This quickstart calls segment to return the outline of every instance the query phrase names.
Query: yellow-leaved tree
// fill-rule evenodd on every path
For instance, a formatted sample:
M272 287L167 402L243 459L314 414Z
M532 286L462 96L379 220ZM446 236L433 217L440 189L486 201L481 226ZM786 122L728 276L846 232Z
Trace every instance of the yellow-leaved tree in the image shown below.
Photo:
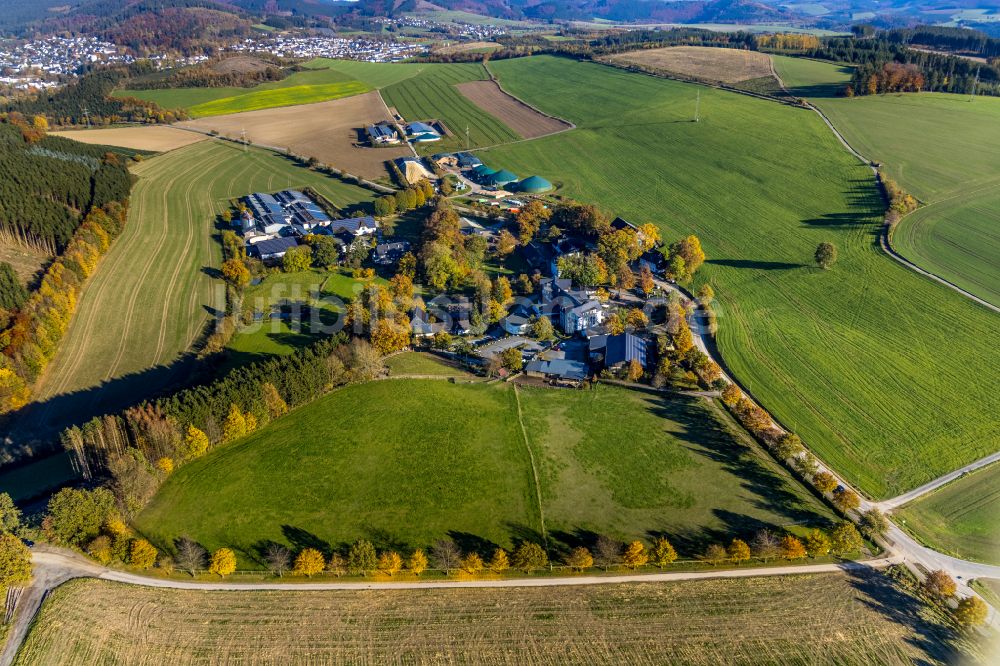
M157 549L146 539L136 539L131 542L129 557L129 563L133 566L143 569L147 569L151 567L155 564L158 553Z
M423 551L417 548L411 555L407 563L407 567L413 574L418 576L427 569L428 563L427 557Z
M393 551L387 551L380 554L378 561L377 567L380 573L391 576L399 572L402 567L402 559L400 555Z
M644 544L636 539L627 545L622 556L622 561L626 566L634 569L647 563L649 559Z
M654 542L652 550L652 560L658 567L662 568L669 565L675 561L677 557L676 551L670 542L663 536L657 538Z
M232 404L223 427L223 441L228 442L241 438L247 434L247 428L246 419L244 414L237 405Z
M500 574L508 570L510 566L509 557L506 551L501 548L497 548L494 553L489 563L490 570L495 573Z
M322 572L325 566L325 561L321 552L313 548L304 548L298 555L295 560L293 567L293 573L310 577Z
M209 572L223 577L233 573L236 569L236 559L235 554L230 548L220 548L212 553L209 565Z
M749 560L751 556L751 551L749 546L744 540L734 538L727 550L729 556L732 561L738 565L741 563Z
M209 440L205 432L197 428L193 425L189 425L185 437L185 445L184 456L185 460L192 460L200 457L207 452L209 445Z

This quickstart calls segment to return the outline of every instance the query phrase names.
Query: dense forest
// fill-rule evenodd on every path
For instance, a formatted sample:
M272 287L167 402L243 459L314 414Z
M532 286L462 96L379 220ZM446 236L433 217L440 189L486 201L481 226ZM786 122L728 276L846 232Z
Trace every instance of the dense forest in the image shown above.
M820 47L804 51L808 57L850 63L856 66L850 86L850 93L859 95L914 90L968 94L975 89L977 94L1000 95L1000 70L997 66L960 57L912 49L905 44L894 40L895 30L867 38L846 37L825 39Z
M937 26L919 26L914 28L897 29L886 32L883 37L891 43L927 47L990 59L1000 57L1000 39L992 38L981 31Z
M121 159L107 157L108 148L83 144L58 137L34 135L17 125L18 116L6 116L0 124L0 229L17 237L26 238L48 247L54 253L63 251L79 225L83 213L92 207L126 199L131 186L131 177Z
M118 122L167 123L186 118L186 114L179 110L164 110L153 103L131 98L116 98L110 96L118 84L134 73L141 73L142 64L129 67L100 68L87 73L71 84L51 92L43 92L34 97L11 100L1 111L22 113L27 116L44 115L54 125L80 125L85 124L106 125Z

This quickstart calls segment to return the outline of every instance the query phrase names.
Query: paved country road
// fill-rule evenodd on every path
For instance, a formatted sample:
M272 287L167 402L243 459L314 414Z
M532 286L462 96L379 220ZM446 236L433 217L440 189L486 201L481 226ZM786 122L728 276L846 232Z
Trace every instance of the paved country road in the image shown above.
M953 481L971 472L1000 461L1000 451L937 478L919 487L895 497L875 503L882 511L888 511L900 507Z

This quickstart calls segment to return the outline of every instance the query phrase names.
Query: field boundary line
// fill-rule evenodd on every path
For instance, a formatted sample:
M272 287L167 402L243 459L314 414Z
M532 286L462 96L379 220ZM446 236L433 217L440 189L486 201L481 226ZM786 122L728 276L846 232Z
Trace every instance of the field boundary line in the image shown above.
M523 414L519 396L519 390L517 384L513 383L513 388L519 427L520 427L524 444L529 456L532 473L537 504L544 547L548 550L548 537L545 522L539 476L535 458L531 446L529 437L523 419Z

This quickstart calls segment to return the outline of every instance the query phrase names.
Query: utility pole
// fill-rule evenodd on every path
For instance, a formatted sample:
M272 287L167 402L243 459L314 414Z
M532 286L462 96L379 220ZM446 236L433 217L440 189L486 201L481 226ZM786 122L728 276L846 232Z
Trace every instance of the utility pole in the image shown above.
M468 151L470 148L470 129L468 125L467 125L465 133L466 137L466 150Z
M970 103L974 99L978 85L980 70L978 66L976 72L976 73L972 90L970 98Z
M697 92L696 101L696 105L694 122L700 122L700 88Z
M88 129L90 128L89 113L89 109L86 107L83 108L83 113L85 116Z
M247 136L245 128L241 128L241 141L243 145L243 150L246 154L248 143Z

